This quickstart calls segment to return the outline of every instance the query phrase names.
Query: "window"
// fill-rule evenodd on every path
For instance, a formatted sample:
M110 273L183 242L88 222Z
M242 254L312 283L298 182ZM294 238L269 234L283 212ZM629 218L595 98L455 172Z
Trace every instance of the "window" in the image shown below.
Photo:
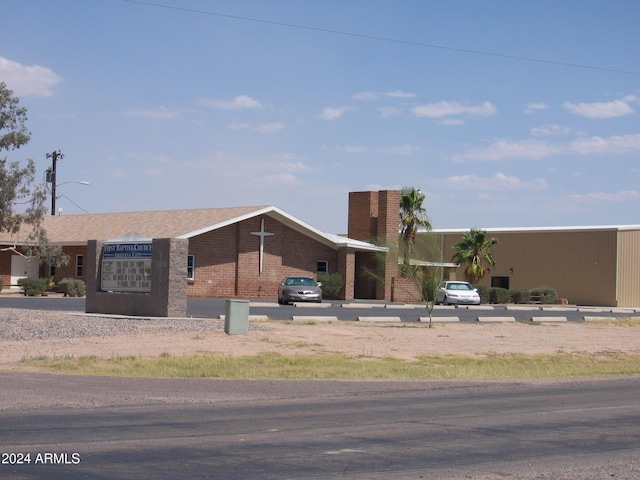
M51 257L49 261L49 266L48 271L49 269L49 275L47 275L51 278L55 277L56 269L56 259L55 257Z
M187 277L190 281L194 279L195 267L195 256L191 254L190 253L187 257Z
M329 274L327 273L329 273L328 262L329 261L318 261L317 264L317 273Z
M491 287L509 289L509 277L507 276L495 276L491 277Z
M83 275L83 255L76 255L75 273L75 277L82 277Z

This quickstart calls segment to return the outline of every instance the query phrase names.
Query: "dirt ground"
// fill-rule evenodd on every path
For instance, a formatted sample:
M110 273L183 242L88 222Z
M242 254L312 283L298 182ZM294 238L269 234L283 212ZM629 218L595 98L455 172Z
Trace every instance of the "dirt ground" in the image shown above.
M229 335L224 332L223 324L215 324L213 328L172 332L153 331L153 320L147 320L142 331L138 326L135 332L103 332L99 335L79 336L74 334L15 340L0 337L0 370L20 370L19 360L26 358L95 355L104 358L123 356L151 357L166 353L178 356L206 352L214 352L231 356L254 355L264 352L276 352L287 355L313 354L318 355L337 353L355 357L392 357L409 360L422 356L464 355L475 356L520 354L553 354L558 352L596 354L606 352L616 352L624 354L640 354L640 327L590 322L586 323L567 322L535 324L515 323L434 323L432 328L423 323L410 324L390 323L386 324L361 322L299 323L276 321L252 322L247 335ZM70 317L69 322L77 321Z

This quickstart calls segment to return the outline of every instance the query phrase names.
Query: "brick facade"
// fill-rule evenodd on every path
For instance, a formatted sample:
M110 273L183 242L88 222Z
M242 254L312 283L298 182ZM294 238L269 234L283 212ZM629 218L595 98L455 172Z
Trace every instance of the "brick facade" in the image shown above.
M365 253L358 253L356 264L356 281L354 289L358 298L384 299L388 301L409 302L420 301L421 295L412 280L401 277L398 264L399 227L401 191L397 190L385 190L381 191L349 192L349 217L348 237L365 241L372 241L389 247L389 252L382 258L374 258L373 254ZM362 274L367 271L377 271L376 279L372 279L370 275Z
M362 245L352 239L367 242L372 239L397 237L397 227L399 192L393 191L376 192L353 192L349 198L349 236L342 242L299 223L282 212L247 215L245 210L237 217L230 217L225 226L220 222L211 224L201 223L174 233L176 239L188 232L195 232L188 237L188 253L193 259L193 278L187 281L187 296L194 297L276 299L278 284L287 275L303 275L317 278L318 262L326 262L330 273L341 273L345 283L341 297L348 300L356 298L380 298L389 299L394 295L391 290L394 262L370 245ZM99 231L106 232L105 238L114 238L114 233L128 228L150 237L149 218L141 213L122 225L102 230L91 228L92 216L55 217L56 224L67 221L78 228L86 228L86 235L94 235ZM63 246L63 253L69 256L69 264L57 267L53 279L56 284L66 277L76 278L77 259L81 257L84 264L80 278L86 282L87 245ZM11 252L0 252L0 269L7 285L10 280ZM156 235L166 229L163 218L170 219L175 212L167 211L166 216L155 220ZM381 259L384 282L376 282L371 275L364 275L365 270L374 271L379 269ZM262 267L260 272L260 237L254 234L260 232L263 224L265 232L272 234L264 237ZM40 266L40 277L50 277L49 264ZM63 244L67 231L60 229L57 242ZM99 216L100 221L115 221L118 213L108 219ZM185 211L184 215L193 215L200 212Z
M328 261L329 273L338 272L338 251L267 216L260 216L239 222L195 237L190 240L189 251L195 258L195 278L188 284L188 296L193 297L231 297L276 299L279 282L287 275L305 275L317 278L317 261ZM274 234L264 238L263 271L259 271L260 262L259 253L260 238L250 233L260 231L263 218L265 231Z

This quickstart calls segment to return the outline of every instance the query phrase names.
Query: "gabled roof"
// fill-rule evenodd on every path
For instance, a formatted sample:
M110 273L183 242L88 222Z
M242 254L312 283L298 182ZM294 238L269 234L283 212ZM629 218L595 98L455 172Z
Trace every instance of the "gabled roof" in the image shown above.
M266 215L307 236L332 248L349 247L359 250L379 251L384 249L369 243L322 232L274 206L251 206L245 207L149 211L116 213L48 216L44 218L44 226L50 243L61 245L86 245L87 241L92 239L107 240L119 238L131 232L150 238L181 238L188 239L257 216ZM4 233L0 236L0 243L12 244L14 240Z

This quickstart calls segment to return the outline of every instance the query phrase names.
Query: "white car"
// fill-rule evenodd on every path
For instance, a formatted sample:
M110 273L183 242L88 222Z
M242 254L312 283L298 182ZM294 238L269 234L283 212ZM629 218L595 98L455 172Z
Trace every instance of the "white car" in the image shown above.
M480 305L481 302L478 290L473 288L468 282L458 281L443 281L438 288L436 299L436 304L453 305Z

